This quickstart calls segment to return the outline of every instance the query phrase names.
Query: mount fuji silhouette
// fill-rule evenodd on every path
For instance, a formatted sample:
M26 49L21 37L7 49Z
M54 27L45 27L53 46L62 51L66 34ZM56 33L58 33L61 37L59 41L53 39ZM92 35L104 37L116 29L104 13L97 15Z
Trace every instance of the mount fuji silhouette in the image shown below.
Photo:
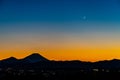
M22 61L32 63L44 61L50 61L38 53L34 53L22 59Z

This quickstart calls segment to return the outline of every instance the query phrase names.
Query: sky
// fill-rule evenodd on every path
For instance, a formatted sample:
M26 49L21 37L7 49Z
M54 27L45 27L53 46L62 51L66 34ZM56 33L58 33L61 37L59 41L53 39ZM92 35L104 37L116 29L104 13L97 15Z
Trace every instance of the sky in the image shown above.
M9 58L7 57L13 56L18 58L22 58L35 52L39 53L47 58L51 60L73 60L92 61L105 60L116 59L120 59L120 0L0 0L0 59Z

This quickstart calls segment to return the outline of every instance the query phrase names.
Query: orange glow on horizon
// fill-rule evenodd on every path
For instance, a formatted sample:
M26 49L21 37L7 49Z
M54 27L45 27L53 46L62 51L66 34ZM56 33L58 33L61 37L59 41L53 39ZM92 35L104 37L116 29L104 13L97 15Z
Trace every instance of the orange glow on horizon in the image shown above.
M55 49L57 50L53 49L53 50L51 49L49 50L40 50L42 51L36 50L25 50L21 51L23 50L13 51L7 51L9 52L5 51L3 53L5 54L1 54L0 59L3 59L13 56L19 59L22 58L23 58L37 51L37 53L39 53L45 57L50 60L58 60L56 61L60 60L64 61L65 60L74 60L89 61L93 61L91 62L102 60L108 60L113 59L117 58L115 59L120 59L120 50L118 49Z
M1 43L0 50L1 48L0 55L0 59L4 59L13 56L17 58L23 58L35 52L39 53L48 59L53 60L74 60L91 61L107 60L114 59L120 59L120 38L116 36L112 35L107 36L107 35L102 36L102 34L96 35L90 34L86 36L86 35L81 36L75 35L70 35L70 34L60 38L62 37L57 36L57 37L52 35L52 37L48 36L36 36L30 35L14 36L8 40L8 39L1 41Z

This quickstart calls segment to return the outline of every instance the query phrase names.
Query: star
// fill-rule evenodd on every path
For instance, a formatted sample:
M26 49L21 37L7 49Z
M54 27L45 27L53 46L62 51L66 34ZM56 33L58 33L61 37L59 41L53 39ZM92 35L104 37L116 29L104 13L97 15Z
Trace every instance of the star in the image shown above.
M82 19L85 20L86 20L86 16L83 16Z

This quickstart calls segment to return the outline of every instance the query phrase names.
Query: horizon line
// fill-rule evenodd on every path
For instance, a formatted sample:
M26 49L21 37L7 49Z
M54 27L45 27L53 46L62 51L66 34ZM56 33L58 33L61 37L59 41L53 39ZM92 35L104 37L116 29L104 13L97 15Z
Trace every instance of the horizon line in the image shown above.
M22 58L17 58L13 56L8 57L6 58L0 59L0 61L11 58L16 58L14 59L20 60L25 58L31 55L36 54L37 54L49 60L50 61L75 61L88 62L93 63L103 61L107 61L116 60L120 60L120 59L115 58L111 59L98 60L94 61L89 61L85 60L87 61L83 60L76 60L78 59L70 60L51 60L43 56L39 53L32 53Z

